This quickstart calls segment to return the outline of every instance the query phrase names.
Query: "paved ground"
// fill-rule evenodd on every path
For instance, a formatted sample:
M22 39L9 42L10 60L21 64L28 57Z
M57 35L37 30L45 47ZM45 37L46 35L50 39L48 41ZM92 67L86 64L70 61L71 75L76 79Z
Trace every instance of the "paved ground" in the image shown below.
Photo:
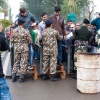
M41 77L37 80L34 80L30 77L28 77L27 81L23 83L15 82L17 83L13 83L12 84L11 79L7 79L7 81L9 85L13 100L100 100L100 93L98 94L91 94L93 95L87 94L81 94L76 88L76 80L75 80L71 78L67 78L63 80L60 79L59 81L55 82L51 82L50 80L44 81L43 81Z
M100 93L98 94L91 94L93 95L87 94L81 94L76 88L76 80L75 80L71 78L67 78L63 80L60 79L58 82L51 82L50 80L46 81L43 81L41 77L37 80L33 80L32 77L28 76L27 79L27 81L23 83L15 82L17 83L13 83L12 84L11 79L7 79L7 81L9 85L13 100L100 100ZM10 57L10 53L4 52L6 53L2 54L3 67L5 75L7 76L11 76L11 68Z

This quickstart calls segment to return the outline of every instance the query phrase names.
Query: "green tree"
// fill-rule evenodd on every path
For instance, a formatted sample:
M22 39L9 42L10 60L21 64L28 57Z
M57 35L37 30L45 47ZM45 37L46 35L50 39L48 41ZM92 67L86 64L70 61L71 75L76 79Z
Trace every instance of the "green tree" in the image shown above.
M70 13L75 13L76 17L78 21L81 20L80 18L86 17L85 13L87 10L90 4L91 0L64 0L63 3L62 5L61 3L62 13L63 17L64 16L65 19L69 12ZM86 12L86 14L87 14L87 13Z
M36 17L40 22L41 18L41 13L43 12L47 12L48 15L51 15L54 11L55 4L56 5L57 5L61 6L59 5L63 3L63 0L24 0L24 4L25 3L27 4L25 5L28 10L36 16Z
M6 17L8 14L7 7L8 9L7 0L0 0L0 6L1 10L0 10L2 13L3 11Z

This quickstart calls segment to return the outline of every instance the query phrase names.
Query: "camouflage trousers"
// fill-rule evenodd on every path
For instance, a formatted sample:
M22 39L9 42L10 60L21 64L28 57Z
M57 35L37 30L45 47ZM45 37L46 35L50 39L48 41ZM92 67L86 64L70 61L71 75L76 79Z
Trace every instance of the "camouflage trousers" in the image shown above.
M16 52L14 54L14 65L12 70L12 74L15 73L17 73L19 67L20 69L20 73L25 74L26 73L26 69L28 65L28 57L29 53L28 52L24 52L20 53Z
M56 73L57 61L57 56L53 55L43 55L43 74L47 74L48 72L48 68L50 68L50 74L55 74Z
M77 63L76 65L77 59L78 52L79 53L86 53L87 51L87 50L86 46L80 45L82 46L75 47L74 56L74 61L75 69L77 69Z

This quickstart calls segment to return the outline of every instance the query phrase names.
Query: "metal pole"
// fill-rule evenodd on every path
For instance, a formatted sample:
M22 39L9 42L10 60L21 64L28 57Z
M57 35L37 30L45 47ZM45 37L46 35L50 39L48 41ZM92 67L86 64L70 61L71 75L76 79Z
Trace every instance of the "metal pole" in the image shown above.
M11 62L11 71L12 71L14 63L14 47L15 46L11 45L10 50Z
M42 74L42 68L43 56L43 51L41 46L40 49L40 74Z
M70 47L68 47L68 51L67 62L67 66L68 66L67 70L67 74L70 74Z

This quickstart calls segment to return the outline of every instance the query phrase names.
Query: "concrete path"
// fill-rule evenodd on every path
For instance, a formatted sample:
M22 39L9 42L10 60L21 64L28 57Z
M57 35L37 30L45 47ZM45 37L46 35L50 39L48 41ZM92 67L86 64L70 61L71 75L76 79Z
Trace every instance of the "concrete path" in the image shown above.
M37 80L34 80L30 77L29 77L26 82L22 83L16 82L17 83L13 83L12 84L11 79L7 79L7 81L9 85L13 100L100 100L100 93L98 94L91 94L93 95L87 94L83 94L79 92L76 88L76 80L75 80L71 78L67 78L63 80L61 78L59 81L55 82L51 82L50 80L44 81L41 77Z

